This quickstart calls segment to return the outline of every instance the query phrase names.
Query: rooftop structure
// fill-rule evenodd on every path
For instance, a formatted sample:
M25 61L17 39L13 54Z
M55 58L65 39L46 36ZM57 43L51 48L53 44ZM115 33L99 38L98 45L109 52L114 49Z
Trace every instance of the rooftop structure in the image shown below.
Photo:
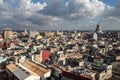
M7 66L7 72L10 77L11 75L10 80L12 77L12 79L27 80L31 80L32 77L32 80L35 80L33 79L39 80L43 78L43 79L46 78L50 77L51 71L49 69L42 66L34 63L30 61L26 61L22 63L18 63L10 64Z
M95 80L95 78L96 72L89 69L78 67L74 67L76 68L71 68L66 71L63 71L63 76L67 77L71 79L80 80Z

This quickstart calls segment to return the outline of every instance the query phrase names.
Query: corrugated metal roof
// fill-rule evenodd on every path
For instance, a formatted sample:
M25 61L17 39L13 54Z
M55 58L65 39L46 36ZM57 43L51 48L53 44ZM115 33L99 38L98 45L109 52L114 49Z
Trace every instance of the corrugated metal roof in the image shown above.
M30 76L30 74L26 73L26 72L19 68L18 69L13 72L13 73L19 80L23 80Z
M10 72L13 72L11 73L19 79L19 80L23 80L30 76L30 74L26 72L21 68L19 67L15 64L9 64L7 67L8 70L9 68Z
M41 66L39 66L36 64L32 62L28 61L27 61L22 64L22 65L29 69L40 76L42 76L48 72L48 71L50 71L45 68Z
M17 69L19 68L14 64L10 64L7 66L7 70L8 69L12 72L16 70Z

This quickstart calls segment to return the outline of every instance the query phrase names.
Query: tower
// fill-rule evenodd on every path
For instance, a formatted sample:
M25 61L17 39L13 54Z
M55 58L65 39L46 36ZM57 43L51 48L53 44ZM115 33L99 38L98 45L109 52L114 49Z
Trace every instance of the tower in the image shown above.
M12 39L12 29L10 28L5 28L4 27L3 32L4 39Z
M98 23L96 27L96 31L94 32L99 33L103 33L102 30L102 28L99 23Z
M118 32L117 35L118 38L120 38L120 32Z

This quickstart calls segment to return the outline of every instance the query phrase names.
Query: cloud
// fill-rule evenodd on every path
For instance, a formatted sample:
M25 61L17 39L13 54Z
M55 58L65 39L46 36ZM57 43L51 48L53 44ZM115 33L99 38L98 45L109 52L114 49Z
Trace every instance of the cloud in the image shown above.
M18 7L17 9L19 13L24 12L24 14L31 15L31 14L37 12L35 11L42 10L47 4L45 2L41 4L40 2L34 3L33 4L32 0L18 0L18 4L19 2Z
M110 10L108 12L105 16L110 17L115 17L112 19L119 18L120 20L120 0L117 1L118 4Z
M0 4L4 3L3 2L3 0L0 0Z
M81 19L94 17L100 14L104 11L105 5L105 4L97 0L96 1L96 2L93 0L92 1L88 0L74 0L76 1L70 0L68 3L68 13L70 18L77 18ZM94 3L94 7L93 5ZM96 9L97 8L99 9Z
M114 13L115 11L119 11L120 5L119 3L115 8L115 9L110 7L110 6L106 4L99 0L67 0L66 2L63 0L44 0L44 2L43 3L37 2L35 3L31 0L0 0L0 26L4 26L4 24L9 27L17 27L16 29L20 28L21 29L25 27L31 28L34 27L40 28L42 26L47 26L45 27L46 29L48 25L49 26L59 25L59 21L62 22L61 26L66 27L66 21L67 23L68 21L67 26L72 25L71 20L79 23L80 22L82 22L82 20L93 19L99 16L106 16L117 17L118 14L119 17L119 13ZM72 26L78 26L81 24L75 24ZM105 15L105 13L109 11L109 14ZM113 13L116 14L116 15L113 15ZM93 24L91 21L90 24ZM114 19L116 20L115 17Z
M103 14L104 14L105 10L110 7L108 6L104 3L102 1L96 0L68 0L65 4L63 0L47 0L48 5L42 10L38 12L41 14L42 12L42 14L54 16L67 19L70 20L70 19L75 20L79 20L91 18L96 18L94 17L99 16Z
M113 7L109 7L109 10L108 8L106 12L105 12L101 21L101 24L105 26L106 30L107 29L119 30L120 28L119 29L120 17L120 0L117 0L117 4Z
M50 24L56 21L61 19L60 18L47 15L45 15L36 13L34 14L29 18L28 17L28 21L32 22L33 24L40 25L52 25Z
M92 20L90 20L87 25L88 26L93 26L97 25L97 22L96 22Z
M36 11L41 10L47 5L44 1L44 3L36 2L38 3L33 3L32 0L3 0L5 1L0 1L0 3L2 3L0 6L0 16L1 14L0 19L0 26L5 26L4 24L7 24L5 25L9 27L13 27L17 29L20 27L23 28L27 25L25 24L30 24L30 26L34 26L36 24L34 24L27 19L34 15L35 12L36 14Z
M53 16L59 17L64 15L65 13L65 6L64 8L65 4L63 0L46 0L47 4L47 5L43 10L39 11L40 15L42 13L43 14Z

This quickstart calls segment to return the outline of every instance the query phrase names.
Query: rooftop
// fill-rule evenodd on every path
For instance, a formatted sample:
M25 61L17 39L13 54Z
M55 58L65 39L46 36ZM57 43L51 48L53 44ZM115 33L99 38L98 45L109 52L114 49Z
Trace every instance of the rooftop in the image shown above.
M41 76L39 77L43 76L49 72L50 70L42 66L36 64L30 61L26 61L22 63L12 63L8 65L7 64L7 69L16 77L20 80L23 80L29 77L30 76L38 76L36 77Z
M12 73L13 73L13 75L17 77L19 80L23 80L29 76L31 75L27 73L22 69L15 64L9 64L7 67L8 70Z
M29 61L24 61L26 62L22 63L22 65L30 70L40 76L41 76L48 72L49 70L41 66Z

